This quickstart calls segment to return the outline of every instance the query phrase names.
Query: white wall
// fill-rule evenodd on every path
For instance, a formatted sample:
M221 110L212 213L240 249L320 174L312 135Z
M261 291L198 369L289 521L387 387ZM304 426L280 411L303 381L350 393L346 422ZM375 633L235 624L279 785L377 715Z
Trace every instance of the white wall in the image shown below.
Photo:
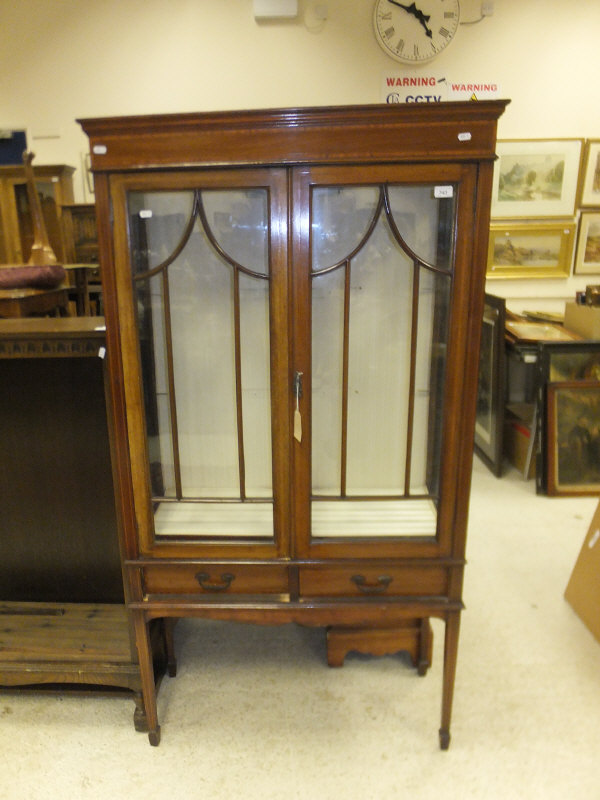
M571 3L564 0L495 0L493 15L474 25L461 25L453 43L429 66L406 69L392 61L379 49L372 32L373 0L318 0L327 6L328 18L322 26L307 24L317 0L299 0L300 14L297 20L257 23L252 15L252 0L43 0L0 0L0 128L27 127L37 163L69 163L79 167L88 143L75 121L77 117L261 107L381 102L383 73L396 70L408 75L437 73L458 80L486 80L498 83L501 95L512 100L499 126L499 138L600 138L599 90L597 80L600 73L600 2ZM488 289L514 299L511 307L532 303L522 297L535 299L535 307L544 307L544 298L555 297L547 307L552 307L590 281L572 278L558 281L490 282ZM461 0L461 17L464 22L480 17L481 0ZM76 199L84 199L83 179L76 175Z

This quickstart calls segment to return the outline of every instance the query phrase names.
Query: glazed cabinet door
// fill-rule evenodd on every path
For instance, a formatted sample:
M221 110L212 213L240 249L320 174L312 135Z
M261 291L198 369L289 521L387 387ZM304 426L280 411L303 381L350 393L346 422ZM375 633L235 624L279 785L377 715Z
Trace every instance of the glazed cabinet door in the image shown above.
M214 558L426 557L449 553L468 412L462 405L464 381L470 368L467 320L473 317L469 232L475 229L476 166L435 164L208 170L113 177L116 283L105 299L118 323L136 531L140 555Z
M113 178L112 195L116 230L128 240L116 248L114 295L121 339L122 364L137 533L142 554L190 555L228 548L228 554L270 557L288 551L286 514L289 490L286 472L288 445L286 402L287 380L287 314L286 175L279 170L209 171Z
M294 442L296 462L296 523L298 554L305 557L433 555L448 546L453 509L446 499L458 467L456 441L461 423L446 428L445 420L453 418L461 401L460 386L451 379L463 370L464 333L456 321L467 317L469 266L457 230L473 230L473 191L475 172L467 167L437 165L418 167L301 168L295 173L294 202L309 212L298 221L294 243L294 369L302 375L302 398L293 398L294 413L303 415L303 440Z

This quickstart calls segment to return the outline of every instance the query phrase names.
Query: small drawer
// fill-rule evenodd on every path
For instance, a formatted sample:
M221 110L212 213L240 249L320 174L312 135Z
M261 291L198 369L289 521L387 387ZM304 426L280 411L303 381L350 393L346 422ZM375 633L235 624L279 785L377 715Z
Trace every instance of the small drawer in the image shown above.
M309 567L300 570L300 593L302 597L328 597L347 596L351 597L406 596L427 596L446 595L448 583L447 570L442 567L410 566L374 566L358 564L350 567Z
M209 594L213 595L234 594L288 594L288 574L286 566L221 564L159 564L143 567L143 579L145 592L149 594Z

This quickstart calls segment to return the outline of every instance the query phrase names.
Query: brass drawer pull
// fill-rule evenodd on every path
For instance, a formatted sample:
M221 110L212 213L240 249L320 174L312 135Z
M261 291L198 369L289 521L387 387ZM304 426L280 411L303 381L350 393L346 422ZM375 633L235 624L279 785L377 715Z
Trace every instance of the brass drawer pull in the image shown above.
M362 575L353 575L351 581L355 584L359 591L365 594L380 594L386 591L392 581L392 577L387 575L378 576L376 583L367 583L367 579Z
M194 576L203 590L213 592L221 592L229 589L233 580L236 578L232 573L225 573L221 575L220 582L211 582L211 577L209 573L201 572Z

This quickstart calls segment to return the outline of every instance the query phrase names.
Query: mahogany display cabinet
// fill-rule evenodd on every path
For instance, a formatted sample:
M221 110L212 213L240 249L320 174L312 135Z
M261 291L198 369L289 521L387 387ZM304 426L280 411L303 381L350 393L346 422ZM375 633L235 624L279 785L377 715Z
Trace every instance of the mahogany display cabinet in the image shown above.
M446 622L440 744L448 748L460 619L490 204L497 121L505 100L420 106L385 105L222 112L81 120L90 142L104 289L115 470L130 610L135 625L151 744L160 740L148 630L152 619L190 616L268 624L297 623L328 628L330 664L340 664L349 648L379 654L407 648L422 673L428 668L431 617Z

